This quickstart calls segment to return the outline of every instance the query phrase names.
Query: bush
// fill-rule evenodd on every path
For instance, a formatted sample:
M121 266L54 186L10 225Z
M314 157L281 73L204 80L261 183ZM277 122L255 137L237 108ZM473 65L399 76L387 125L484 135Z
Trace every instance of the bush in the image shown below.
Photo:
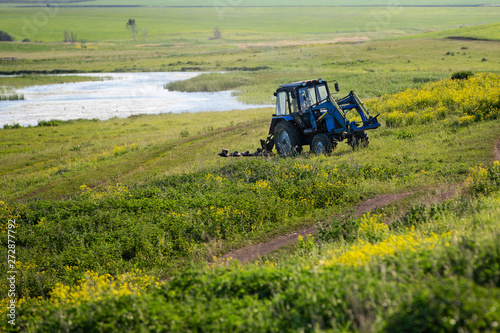
M41 120L43 121L38 121L37 127L45 127L58 126L64 123L63 122L62 120L49 120L51 121Z
M22 128L22 126L18 123L16 123L12 125L6 124L2 127L5 129L13 129Z
M460 71L453 73L451 77L452 80L459 80L468 79L475 75L470 71Z

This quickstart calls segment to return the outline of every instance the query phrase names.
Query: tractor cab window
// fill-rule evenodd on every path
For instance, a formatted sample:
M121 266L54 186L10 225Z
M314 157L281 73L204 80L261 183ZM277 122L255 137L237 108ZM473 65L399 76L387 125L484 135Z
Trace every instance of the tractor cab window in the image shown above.
M318 101L322 101L327 99L328 97L328 92L325 84L322 84L317 86L317 91Z
M276 107L276 115L284 115L288 113L288 108L287 93L283 91L282 92L278 92L277 96Z
M310 106L317 103L315 88L313 87L308 87L306 88L300 88L299 91L299 102L301 110L303 111L309 107Z
M291 91L286 92L282 91L283 92L278 92L277 96L276 109L276 115L284 115L298 112L298 105L296 96L295 92Z

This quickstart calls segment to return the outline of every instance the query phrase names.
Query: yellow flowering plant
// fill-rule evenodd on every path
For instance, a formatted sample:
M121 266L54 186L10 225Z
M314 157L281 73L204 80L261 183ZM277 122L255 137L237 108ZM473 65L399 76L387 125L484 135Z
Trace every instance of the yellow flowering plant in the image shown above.
M418 89L409 89L393 95L385 95L379 99L368 102L373 110L382 114L388 127L397 127L406 126L416 123L424 123L449 120L449 124L464 126L476 121L495 119L500 116L500 76L492 73L479 73L472 77L462 80L446 80L429 83Z

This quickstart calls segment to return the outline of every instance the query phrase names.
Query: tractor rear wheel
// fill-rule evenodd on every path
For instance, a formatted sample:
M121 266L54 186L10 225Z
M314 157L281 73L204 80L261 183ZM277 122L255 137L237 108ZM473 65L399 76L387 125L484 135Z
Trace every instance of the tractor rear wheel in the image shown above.
M287 121L280 121L276 126L274 130L274 138L275 144L277 151L280 156L290 156L295 153L300 153L302 150L302 146L300 140L300 132L298 128L291 123Z
M329 155L331 154L335 147L330 139L326 134L320 133L321 134L316 134L313 138L311 142L310 148L312 153L317 154L322 154Z

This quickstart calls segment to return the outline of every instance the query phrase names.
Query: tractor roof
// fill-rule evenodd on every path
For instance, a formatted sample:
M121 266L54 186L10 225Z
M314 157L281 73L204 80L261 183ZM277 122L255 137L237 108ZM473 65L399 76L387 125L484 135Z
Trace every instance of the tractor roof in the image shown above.
M292 83L284 84L279 86L279 90L283 90L296 88L302 86L312 86L325 82L326 84L326 81L325 81L320 78L321 79L313 80L301 81Z

